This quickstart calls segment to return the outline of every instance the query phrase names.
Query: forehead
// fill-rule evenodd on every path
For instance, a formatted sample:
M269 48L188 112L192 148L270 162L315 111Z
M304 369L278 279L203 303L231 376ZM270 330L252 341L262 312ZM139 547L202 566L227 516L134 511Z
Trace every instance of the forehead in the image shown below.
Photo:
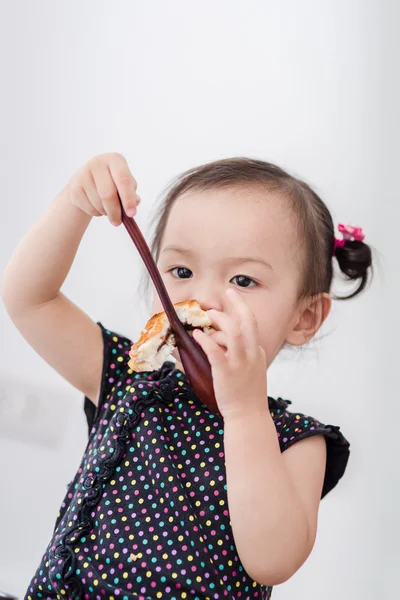
M208 252L211 256L216 253L220 256L240 255L249 256L255 254L266 256L278 267L289 260L293 260L298 253L297 232L293 215L289 209L286 201L276 192L270 192L264 189L239 187L226 188L187 192L176 200L171 210L164 234L161 249L168 245L177 245L191 249L197 253Z

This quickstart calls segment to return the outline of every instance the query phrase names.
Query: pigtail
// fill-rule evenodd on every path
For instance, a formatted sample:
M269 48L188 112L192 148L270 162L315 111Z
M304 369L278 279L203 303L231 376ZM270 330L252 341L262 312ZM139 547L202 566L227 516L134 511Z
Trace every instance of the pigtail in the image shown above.
M370 247L362 241L356 240L343 240L342 244L338 245L335 249L334 254L337 260L340 269L349 281L359 281L358 287L350 294L343 296L336 296L336 299L343 300L349 299L354 297L363 291L372 276L372 252Z

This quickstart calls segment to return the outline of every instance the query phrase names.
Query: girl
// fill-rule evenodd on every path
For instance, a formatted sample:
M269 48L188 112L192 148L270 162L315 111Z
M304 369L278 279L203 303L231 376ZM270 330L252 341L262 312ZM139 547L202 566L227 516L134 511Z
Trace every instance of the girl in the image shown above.
M313 337L330 312L333 257L350 280L359 282L351 298L366 286L372 256L360 229L342 227L343 239L335 240L331 216L325 205L309 186L273 165L257 160L233 159L215 162L187 172L171 187L160 213L152 250L173 303L196 298L209 314L217 331L210 337L198 331L194 335L211 363L214 386L221 417L210 412L195 395L179 363L166 362L158 372L136 373L126 367L131 341L95 323L60 292L82 238L93 216L106 215L115 226L121 225L120 197L127 214L134 217L139 200L134 179L122 155L110 154L94 158L75 175L50 208L18 246L5 274L2 287L5 304L18 329L41 356L84 394L91 435L80 466L62 504L51 539L25 598L121 599L186 598L270 598L272 586L290 578L307 559L315 542L319 502L344 475L350 447L337 426L325 426L312 417L288 410L288 402L267 397L266 371L284 344L303 345ZM152 313L162 309L155 295Z

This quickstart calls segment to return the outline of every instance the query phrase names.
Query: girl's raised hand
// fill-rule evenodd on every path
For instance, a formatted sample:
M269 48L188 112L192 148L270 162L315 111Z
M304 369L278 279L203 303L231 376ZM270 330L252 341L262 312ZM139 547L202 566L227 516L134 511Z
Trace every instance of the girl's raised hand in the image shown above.
M116 226L120 225L122 221L120 198L125 211L129 217L135 216L140 199L136 192L137 184L129 169L126 159L118 153L109 153L92 158L73 176L68 185L71 203L90 216L107 216L111 223Z

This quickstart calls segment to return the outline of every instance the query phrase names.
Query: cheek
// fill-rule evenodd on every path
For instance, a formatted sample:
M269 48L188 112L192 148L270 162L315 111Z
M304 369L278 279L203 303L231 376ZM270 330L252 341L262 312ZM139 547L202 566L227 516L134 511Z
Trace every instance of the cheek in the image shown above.
M293 314L293 308L292 303L286 303L281 301L281 296L275 298L270 296L263 302L262 306L258 306L255 312L257 320L259 337L259 344L264 350L266 354L268 365L270 365L284 344L288 335Z
M173 304L190 299L190 293L188 297L188 290L187 286L182 287L181 282L173 280L170 276L162 276L168 294ZM152 299L152 313L153 315L160 312L163 312L164 310L158 295L154 289Z
M162 311L163 311L163 308L160 300L158 295L156 291L153 292L152 303L152 315L153 315Z
M259 341L260 346L264 349L266 356L268 365L271 364L284 343L285 337L285 332L280 321L272 318L265 317L262 321L258 323Z
M152 301L152 315L159 313L164 311L162 304L156 291L153 286ZM175 303L173 291L170 284L171 280L167 273L163 273L159 263L156 264L161 274L162 279L167 290L168 294L171 299L173 303Z

